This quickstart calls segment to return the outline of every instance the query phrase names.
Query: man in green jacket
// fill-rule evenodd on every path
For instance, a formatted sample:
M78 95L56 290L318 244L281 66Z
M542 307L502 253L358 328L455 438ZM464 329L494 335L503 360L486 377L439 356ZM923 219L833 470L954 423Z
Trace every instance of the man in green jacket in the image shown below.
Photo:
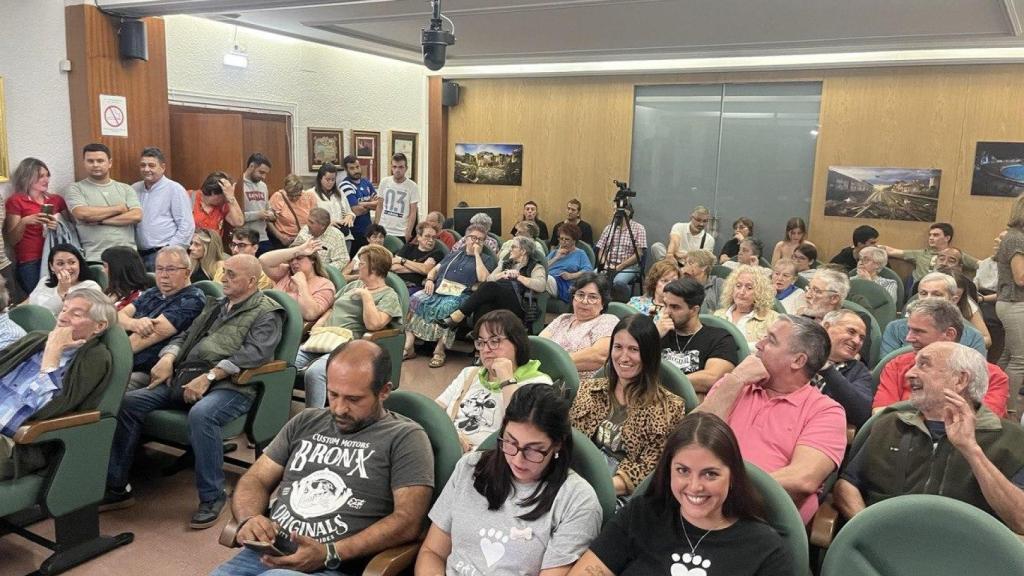
M258 290L258 281L263 269L253 255L239 254L224 261L223 298L210 301L188 329L172 338L160 353L160 358L150 371L150 386L127 393L123 402L113 443L107 481L107 493L99 509L108 510L127 507L134 503L128 481L132 461L147 415L154 410L167 409L187 410L190 442L195 456L195 472L200 504L190 523L191 528L201 529L215 525L223 509L225 501L221 428L249 411L256 393L252 388L235 384L231 379L243 370L260 366L271 361L282 334L285 311L273 300Z
M108 298L96 289L82 288L68 293L53 331L34 331L24 336L0 352L0 466L0 478L14 477L13 438L19 426L28 421L52 418L77 410L88 410L96 407L108 383L111 369L111 352L98 338L108 327L116 322L116 311ZM40 452L19 451L18 475L42 466L45 462Z
M866 440L849 455L848 463L833 490L835 506L844 517L852 517L868 506L888 498L910 493L938 494L964 501L993 515L1015 532L1024 534L1024 430L1017 424L997 417L981 403L988 386L988 371L985 357L975 350L954 342L936 342L918 352L915 365L905 376L911 387L910 406L898 403L889 407L875 419Z

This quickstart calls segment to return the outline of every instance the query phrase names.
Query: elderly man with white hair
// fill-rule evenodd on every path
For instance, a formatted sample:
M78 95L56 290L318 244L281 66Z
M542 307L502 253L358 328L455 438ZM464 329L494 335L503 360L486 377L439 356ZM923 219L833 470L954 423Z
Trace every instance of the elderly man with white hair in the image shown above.
M924 276L918 284L918 300L933 298L947 300L955 305L958 292L956 281L952 276L939 272L933 272ZM887 326L883 334L880 353L883 357L893 351L909 344L908 337L909 330L907 317L890 322ZM959 337L959 342L978 351L983 355L987 354L983 335L968 322L965 322Z
M888 257L884 249L873 246L867 246L861 249L858 257L856 271L857 277L871 281L883 288L890 297L894 304L898 302L898 282L891 278L886 278L879 275L880 271L887 266L888 261Z
M822 392L842 405L846 413L847 424L859 428L871 415L871 406L874 393L874 386L871 373L859 356L866 336L866 326L857 313L851 310L840 309L826 314L822 321L822 326L829 335L831 346L828 361L812 381Z
M820 322L827 313L840 309L850 289L849 279L847 275L837 270L827 268L817 269L814 275L809 281L804 296L805 305L798 313L802 316L808 317Z
M911 388L910 403L892 406L875 420L865 441L848 456L847 464L833 490L836 508L849 519L866 507L889 498L913 493L937 493L966 502L991 514L1017 533L1024 533L1024 430L1019 425L999 418L982 403L988 388L988 373L985 357L971 348L952 342L937 342L922 348L907 376Z

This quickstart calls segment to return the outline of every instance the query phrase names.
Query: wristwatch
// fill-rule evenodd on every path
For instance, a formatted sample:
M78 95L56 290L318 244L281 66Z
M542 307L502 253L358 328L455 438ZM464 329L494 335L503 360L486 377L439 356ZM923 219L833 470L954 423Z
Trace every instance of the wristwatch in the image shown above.
M515 385L518 383L515 377L511 377L500 384L500 388L504 388L508 386Z
M406 263L406 259L405 258L401 258L400 262L403 267Z
M216 375L212 369L206 374L206 379L211 383L215 382L217 378Z
M341 559L334 544L335 543L325 543L327 558L326 556L325 567L329 570L336 570L340 568L341 563Z

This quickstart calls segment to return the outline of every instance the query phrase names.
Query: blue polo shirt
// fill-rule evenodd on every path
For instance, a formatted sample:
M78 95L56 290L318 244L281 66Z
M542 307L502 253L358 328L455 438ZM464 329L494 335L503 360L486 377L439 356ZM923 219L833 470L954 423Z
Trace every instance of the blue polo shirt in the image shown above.
M133 318L156 318L162 315L171 323L179 334L187 330L202 311L206 303L206 298L203 292L197 287L189 285L176 293L166 297L156 287L148 289L141 294L133 303L135 310ZM161 341L135 353L133 371L148 372L159 358L159 353L166 341Z

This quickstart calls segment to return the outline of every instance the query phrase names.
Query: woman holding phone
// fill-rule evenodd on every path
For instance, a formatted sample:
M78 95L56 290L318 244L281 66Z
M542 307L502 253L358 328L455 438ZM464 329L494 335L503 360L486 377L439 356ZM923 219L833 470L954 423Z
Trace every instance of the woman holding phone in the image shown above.
M59 218L66 217L67 207L63 197L48 192L50 176L49 168L40 160L31 157L23 160L14 171L12 179L12 194L5 203L6 215L4 222L6 237L14 246L17 282L25 294L32 292L40 281L45 231L55 229Z

